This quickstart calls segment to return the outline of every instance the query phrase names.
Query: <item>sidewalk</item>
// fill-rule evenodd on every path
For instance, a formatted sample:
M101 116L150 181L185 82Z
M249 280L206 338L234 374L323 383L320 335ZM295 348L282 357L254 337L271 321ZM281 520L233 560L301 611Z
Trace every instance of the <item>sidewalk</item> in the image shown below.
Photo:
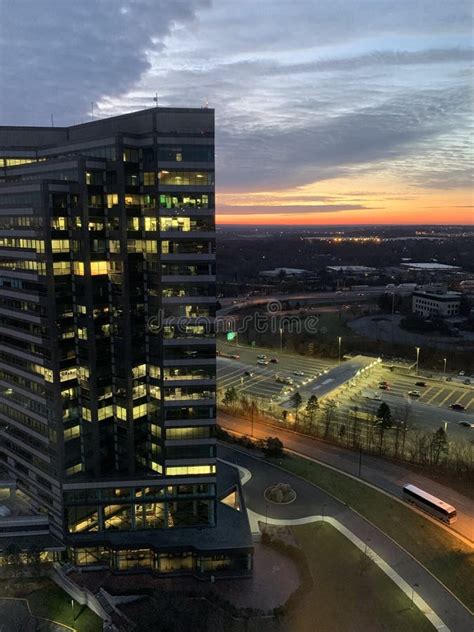
M376 527L350 508L324 492L315 485L265 461L233 449L227 447L221 450L226 461L232 462L252 472L253 476L248 480L244 488L251 525L255 529L256 520L273 524L290 524L294 521L311 521L315 519L322 519L321 506L324 510L325 520L330 520L335 528L348 530L344 534L352 540L356 546L363 549L367 548L378 561L380 568L394 580L406 594L411 595L412 587L416 595L416 603L423 611L435 613L438 618L435 627L446 632L472 632L474 625L474 618L465 606L425 568L403 549ZM268 506L263 497L263 488L268 484L268 480L282 481L290 483L297 492L297 502L283 506Z

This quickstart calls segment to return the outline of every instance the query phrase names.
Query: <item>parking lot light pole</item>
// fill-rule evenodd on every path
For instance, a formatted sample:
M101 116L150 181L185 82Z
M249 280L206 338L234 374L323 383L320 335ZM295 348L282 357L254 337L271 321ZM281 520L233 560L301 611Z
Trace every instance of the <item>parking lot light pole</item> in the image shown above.
M338 336L338 361L340 364L341 360L341 345L342 337L340 336Z
M420 351L420 347L416 347L416 375L418 375L419 359Z
M283 329L281 325L281 323L279 328L280 340L280 352L282 352L283 348Z
M447 362L447 358L443 358L444 367L443 370L443 374L446 375L446 368Z

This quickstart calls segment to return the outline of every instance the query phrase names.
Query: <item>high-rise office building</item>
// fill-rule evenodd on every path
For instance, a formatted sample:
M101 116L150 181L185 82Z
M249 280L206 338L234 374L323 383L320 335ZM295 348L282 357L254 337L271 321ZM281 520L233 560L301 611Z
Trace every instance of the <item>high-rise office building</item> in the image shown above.
M163 572L183 570L200 574L218 571L245 572L251 571L251 538L236 471L216 460L215 415L216 376L214 323L216 303L215 278L214 113L208 109L156 108L65 128L0 127L0 457L9 474L37 510L48 515L50 533L64 549L63 556L76 565L107 565L117 569L145 568Z

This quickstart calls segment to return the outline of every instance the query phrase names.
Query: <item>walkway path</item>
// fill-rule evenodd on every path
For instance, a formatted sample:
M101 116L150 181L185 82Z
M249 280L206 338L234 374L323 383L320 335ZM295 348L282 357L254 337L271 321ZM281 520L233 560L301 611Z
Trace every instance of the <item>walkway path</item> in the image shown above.
M432 617L436 616L437 628L445 632L473 632L474 620L471 614L456 597L408 553L377 528L346 505L338 501L315 485L260 459L230 447L218 445L219 457L252 473L244 487L244 495L254 531L257 519L263 522L286 524L290 521L327 520L337 528L336 523L355 539L354 543L360 548L367 549L380 560L381 568L394 579L400 578L402 591L409 590L410 596L412 588L416 588L414 598L417 605L425 612L432 612ZM268 486L279 482L290 484L297 494L296 500L289 505L280 506L266 501L262 493Z
M458 510L458 519L453 529L473 542L474 538L474 501L450 488L400 465L380 458L362 455L361 479L401 499L401 489L403 485L409 482L418 486L441 498L446 500ZM279 437L283 442L286 448L329 465L354 476L358 476L359 468L359 454L355 452L290 431L273 424L267 424L260 421L255 421L253 429L254 438L264 438L270 435ZM249 420L219 412L218 417L218 423L224 428L251 436L252 428Z

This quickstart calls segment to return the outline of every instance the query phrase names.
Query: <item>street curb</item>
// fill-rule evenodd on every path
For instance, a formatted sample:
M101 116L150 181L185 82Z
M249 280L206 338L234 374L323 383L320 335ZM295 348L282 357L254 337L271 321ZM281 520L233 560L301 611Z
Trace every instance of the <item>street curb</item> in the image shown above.
M313 486L334 499L341 504L348 508L370 525L386 537L418 564L436 581L473 617L474 612L455 595L452 591L421 562L395 540L376 525L352 507L336 496L320 487L314 483L291 471L279 465L265 461L260 458L228 445L229 448L246 455L254 459L265 463L290 474L303 481ZM313 461L319 464L326 465L316 460L294 452L295 451L288 450L307 460ZM392 498L391 494L384 493ZM380 491L377 487L375 491ZM336 468L330 468L338 471Z
M474 540L472 540L455 529L447 526L421 511L394 495L378 486L341 469L327 463L288 448L284 448L288 452L292 452L296 455L313 461L363 484L379 492L384 494L415 512L431 521L434 524L442 528L447 532L470 546L474 546ZM282 428L276 424L270 423L264 420L263 424L271 428L282 430L300 437L305 437L318 442L338 448L337 444L332 443L322 438L312 436L292 429ZM243 436L249 436L244 433L240 433L232 429L227 428L220 423L218 424L228 432ZM403 467L403 465L396 462L392 464ZM374 456L369 453L369 457ZM352 453L356 453L355 452L348 450Z

